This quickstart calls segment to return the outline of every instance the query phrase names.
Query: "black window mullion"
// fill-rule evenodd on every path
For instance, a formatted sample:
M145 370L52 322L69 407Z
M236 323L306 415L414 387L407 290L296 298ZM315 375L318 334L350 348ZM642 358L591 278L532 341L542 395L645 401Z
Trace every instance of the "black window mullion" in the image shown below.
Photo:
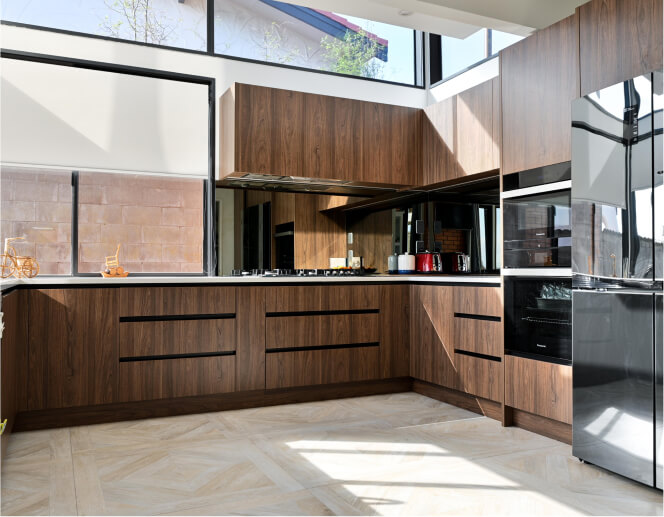
M72 179L72 210L71 243L71 276L78 276L78 217L79 209L78 211L79 188L79 171L72 171L71 181Z
M214 0L207 0L207 11L206 15L207 25L207 52L210 54L214 54Z

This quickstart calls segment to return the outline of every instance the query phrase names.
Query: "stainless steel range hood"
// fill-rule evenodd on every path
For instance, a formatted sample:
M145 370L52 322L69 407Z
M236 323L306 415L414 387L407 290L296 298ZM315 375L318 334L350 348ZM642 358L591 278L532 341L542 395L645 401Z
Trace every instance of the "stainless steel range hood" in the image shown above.
M325 194L330 195L337 195L370 197L397 192L408 187L401 185L394 185L370 183L363 183L351 181L311 178L291 176L278 176L263 174L248 173L228 176L217 182L217 187L255 189L262 190Z

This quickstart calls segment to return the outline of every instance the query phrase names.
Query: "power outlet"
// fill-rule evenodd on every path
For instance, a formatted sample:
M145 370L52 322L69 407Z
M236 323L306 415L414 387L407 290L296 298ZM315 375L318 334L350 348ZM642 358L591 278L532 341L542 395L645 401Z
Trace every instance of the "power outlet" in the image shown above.
M353 234L352 232L348 232L347 237L347 243L350 245L354 244L353 243Z

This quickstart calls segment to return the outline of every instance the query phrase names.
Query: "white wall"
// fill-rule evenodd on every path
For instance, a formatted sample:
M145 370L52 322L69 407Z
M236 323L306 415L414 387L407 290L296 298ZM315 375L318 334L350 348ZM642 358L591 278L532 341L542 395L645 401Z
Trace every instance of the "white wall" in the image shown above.
M415 107L424 107L427 102L427 91L420 89L364 80L296 70L180 51L155 48L94 38L55 33L48 31L3 25L0 30L0 45L3 49L14 50L114 63L216 78L216 92L218 97L234 82L239 82L370 101ZM219 163L217 141L217 164Z

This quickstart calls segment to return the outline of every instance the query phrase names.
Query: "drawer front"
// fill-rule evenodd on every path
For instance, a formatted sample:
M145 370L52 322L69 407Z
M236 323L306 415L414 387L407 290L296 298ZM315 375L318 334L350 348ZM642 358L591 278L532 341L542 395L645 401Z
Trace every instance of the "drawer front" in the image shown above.
M378 343L380 339L380 314L376 313L362 314L316 315L306 316L274 317L266 317L266 349L322 346L367 343Z
M303 287L297 286L271 287L266 289L266 313L285 312L330 311L360 310L369 309L380 309L380 286L368 285L355 285L349 286L328 285L324 286L309 286Z
M500 287L468 287L463 286L454 288L454 298L453 307L455 313L497 317L502 319L503 311L502 292Z
M459 384L458 389L472 395L498 402L502 402L503 398L503 370L501 362L471 356L455 352L455 362L458 374L458 380Z
M378 346L369 347L270 353L266 354L266 388L269 389L359 381L376 379L380 378L380 350Z
M505 373L506 377L505 390L505 404L511 407L570 424L572 423L572 367L508 355L505 359Z
M230 287L204 286L206 287L157 287L123 288L119 289L120 309L120 317L177 315L226 314L234 314L236 310L235 306L236 288Z
M120 362L120 372L119 395L120 401L137 401L203 395L229 392L234 391L235 381L235 356L215 356L213 357L202 357L145 361Z
M235 318L221 319L181 320L161 321L132 321L120 323L120 338L119 349L121 358L129 357L195 354L225 351L234 351L236 347L235 330Z
M453 319L454 331L454 348L462 350L497 357L503 357L503 329L501 321L485 319L479 319L470 315L462 315L456 312Z

